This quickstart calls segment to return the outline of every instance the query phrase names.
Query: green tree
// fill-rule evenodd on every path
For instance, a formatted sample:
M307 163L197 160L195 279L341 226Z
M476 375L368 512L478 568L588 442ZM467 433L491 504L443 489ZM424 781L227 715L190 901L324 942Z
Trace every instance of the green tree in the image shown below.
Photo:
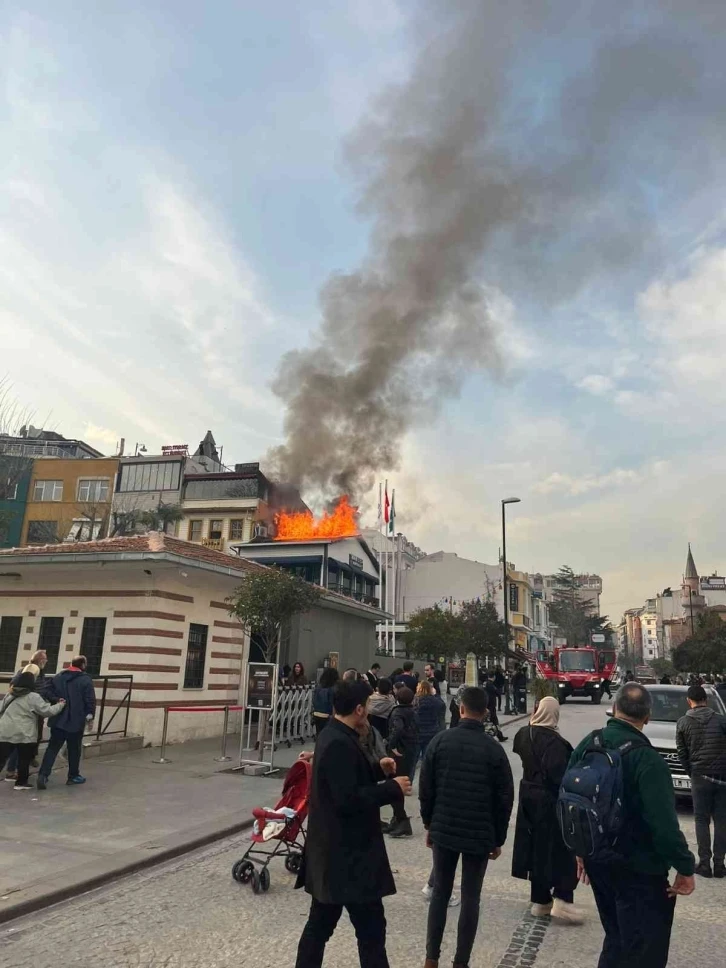
M416 611L409 619L405 640L407 654L415 658L430 659L437 659L442 656L447 660L457 658L461 653L464 635L463 624L460 616L444 610L437 605Z
M169 526L177 523L182 520L184 516L181 507L175 504L165 504L160 500L157 507L140 513L137 518L142 524L150 530L162 531L166 533Z
M564 565L559 570L556 576L556 583L553 590L553 598L550 610L551 622L558 627L567 641L567 645L571 647L588 644L590 632L599 629L599 621L608 621L595 615L595 606L593 602L581 599L579 591L581 584L571 567Z
M722 673L726 668L726 625L716 612L706 611L698 617L694 633L673 651L673 664L677 670L696 673Z
M480 660L497 657L506 654L505 645L505 623L499 619L495 603L490 600L481 601L477 600L464 603L461 609L460 616L463 626L464 637L463 644L465 654L472 653Z
M295 615L310 611L322 596L322 589L282 569L276 568L256 568L246 573L234 594L226 599L231 615L236 616L246 631L257 636L266 662L276 662L283 629Z
M656 658L651 661L650 665L656 677L660 679L665 675L671 677L675 675L677 671L672 661L664 658Z

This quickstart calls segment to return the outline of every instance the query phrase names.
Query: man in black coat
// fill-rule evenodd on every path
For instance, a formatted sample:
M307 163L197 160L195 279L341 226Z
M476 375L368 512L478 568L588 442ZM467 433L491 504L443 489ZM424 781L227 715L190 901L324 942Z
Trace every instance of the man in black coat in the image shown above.
M383 757L377 770L366 756L361 745L359 732L367 723L367 704L371 691L367 682L341 682L336 685L333 699L334 716L318 738L314 757L305 859L298 882L312 897L309 917L299 943L296 968L318 968L322 965L326 943L332 936L345 906L356 932L361 968L390 968L385 949L386 925L382 898L395 893L395 886L384 843L380 820L380 806L397 802L412 791L408 777L395 777L395 760Z
M63 698L66 704L62 712L49 720L51 735L37 776L37 790L45 790L56 758L65 743L67 747L68 767L67 785L82 785L87 781L80 773L80 763L84 731L94 718L95 710L95 693L91 677L86 673L87 659L81 655L74 658L70 666L55 675L47 687L46 697L51 703Z
M678 720L676 731L677 752L685 771L691 778L696 835L699 854L699 863L694 872L702 877L726 878L726 718L708 706L708 695L702 685L689 686L687 697L689 712ZM713 851L713 869L711 868L712 846L710 828L711 819L714 826Z
M460 719L458 727L437 734L428 746L421 773L419 792L422 820L427 831L427 843L433 848L434 868L434 885L429 909L426 948L426 968L437 968L457 864L462 856L462 895L454 968L467 968L477 931L481 892L488 861L498 859L505 841L514 798L512 773L505 751L484 731L483 722L490 702L486 691L478 687L467 687L461 692Z

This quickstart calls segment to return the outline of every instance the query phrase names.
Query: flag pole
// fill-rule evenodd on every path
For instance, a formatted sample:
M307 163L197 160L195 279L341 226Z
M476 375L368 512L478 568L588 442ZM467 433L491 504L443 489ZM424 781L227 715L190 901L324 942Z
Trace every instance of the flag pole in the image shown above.
M397 562L396 547L395 524L395 488L392 488L390 524L391 531L392 549L392 609L393 617L392 640L392 655L396 657L396 580Z
M382 553L385 564L385 586L384 609L386 614L385 623L385 653L389 655L389 629L388 610L390 585L388 571L388 560L387 527L388 523L386 519L387 515L385 506L384 505L383 526L383 549ZM384 492L386 505L388 502L388 482L386 478Z
M381 538L381 531L383 527L383 484L380 480L378 483L378 537ZM380 604L383 605L383 543L379 540L377 549L378 553L378 566L381 589L381 595L379 599ZM383 622L378 622L378 650L379 654L383 654Z

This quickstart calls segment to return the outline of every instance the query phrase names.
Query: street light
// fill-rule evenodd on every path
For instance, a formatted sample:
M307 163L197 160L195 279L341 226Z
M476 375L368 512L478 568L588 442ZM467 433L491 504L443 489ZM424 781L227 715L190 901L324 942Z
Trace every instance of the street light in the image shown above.
M516 497L511 497L502 500L502 547L503 569L503 590L504 612L505 640L505 669L509 640L509 607L507 583L507 565L506 542L506 505L511 504L520 503L520 499ZM510 700L510 690L507 691L505 714L511 713Z

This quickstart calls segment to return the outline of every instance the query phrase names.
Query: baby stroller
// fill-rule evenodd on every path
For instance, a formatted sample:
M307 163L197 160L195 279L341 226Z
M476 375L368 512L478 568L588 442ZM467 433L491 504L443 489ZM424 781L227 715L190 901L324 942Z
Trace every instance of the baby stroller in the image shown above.
M290 769L285 779L281 798L273 809L255 808L252 812L254 819L252 842L243 857L232 866L232 877L240 884L251 884L254 893L266 892L270 885L269 863L275 856L284 855L285 868L291 873L297 874L301 870L305 836L303 825L307 816L311 774L311 763L299 760ZM272 850L262 848L263 843L272 846ZM257 858L257 867L250 858Z

